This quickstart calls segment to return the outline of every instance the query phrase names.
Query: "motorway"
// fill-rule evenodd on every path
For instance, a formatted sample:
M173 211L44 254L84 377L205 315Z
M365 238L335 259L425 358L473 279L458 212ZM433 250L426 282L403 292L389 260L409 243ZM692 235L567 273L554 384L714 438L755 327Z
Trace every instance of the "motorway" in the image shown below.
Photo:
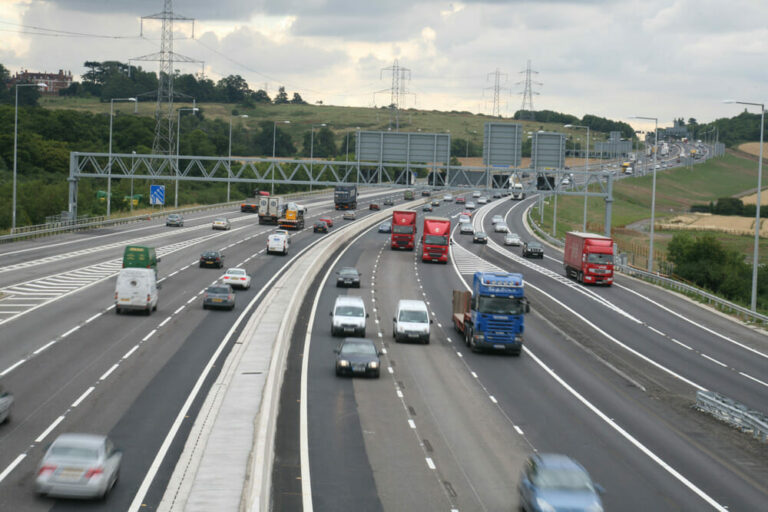
M237 318L269 279L283 270L295 254L324 235L312 234L313 221L324 213L342 225L342 212L335 212L330 197L310 202L306 230L293 235L289 256L264 255L266 236L275 227L258 225L256 215L236 212L212 211L186 216L184 228L166 228L163 220L66 235L0 247L0 288L7 296L0 300L0 308L6 313L0 328L0 374L5 388L16 395L11 421L0 428L0 510L79 510L84 507L103 510L126 510L148 472L154 457L196 381ZM44 447L64 431L106 433L125 452L119 482L106 502L84 503L35 497L34 475ZM150 316L113 314L114 277L119 268L123 247L129 243L145 243L156 246L162 259L158 268L162 282L158 311ZM198 268L198 254L207 249L222 249L226 266L244 266L254 278L250 290L237 292L237 306L233 312L202 310L200 295L224 271ZM192 421L187 420L179 430L163 464L158 470L145 502L149 506L157 504ZM216 370L210 374L187 416L192 420L235 336L225 351L214 360ZM231 231L211 231L211 220L224 214L232 220ZM371 193L360 199L358 218L366 214ZM391 192L375 192L380 200Z

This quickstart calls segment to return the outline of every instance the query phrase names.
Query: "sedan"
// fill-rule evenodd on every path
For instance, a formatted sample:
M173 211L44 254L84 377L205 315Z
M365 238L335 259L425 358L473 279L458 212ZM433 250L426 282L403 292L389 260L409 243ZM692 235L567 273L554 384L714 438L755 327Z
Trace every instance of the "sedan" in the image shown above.
M499 222L495 224L494 225L494 232L499 233L508 233L509 230L507 225L503 222Z
M251 284L251 277L247 274L245 269L239 268L229 268L221 278L221 283L228 284L234 288L249 289Z
M179 214L169 214L166 220L166 226L174 226L183 227L184 223L183 215Z
M316 233L328 233L328 227L327 223L322 221L319 221L314 224L313 228L313 232Z
M212 225L212 229L217 230L231 230L231 224L229 219L225 218L218 218L213 221Z
M485 196L481 196L483 197L478 198L477 203L483 205L488 203L488 198Z
M523 243L522 242L518 234L514 233L508 233L504 238L504 245L509 246L519 246Z
M333 226L333 220L329 217L320 217L318 220L318 221L325 222L329 228L332 228Z
M229 284L216 284L208 287L203 294L203 309L216 308L225 308L231 310L235 308L235 296L234 292Z
M344 267L337 272L337 280L336 287L349 287L360 288L360 274L355 268L351 267Z
M0 424L10 421L10 410L13 403L14 399L13 395L9 392L3 389L2 384L0 384Z
M423 198L424 197L428 197L431 196L431 191L429 190L422 190L421 194Z
M425 204L422 209L422 211L427 212L432 212L433 210L431 204Z
M503 216L499 215L494 215L491 221L493 225L497 224L498 223L504 222L504 220Z
M369 209L372 210L379 210L380 208L379 204L377 203L372 203L369 205Z
M520 509L531 511L552 511L556 510L589 511L603 511L603 506L599 496L603 491L602 487L593 483L588 473L578 462L564 455L552 454L535 454L527 459L518 487Z
M200 267L208 267L223 268L223 263L224 255L222 255L220 251L206 251L201 254L199 262Z
M443 201L446 202L452 202L453 200L453 196L450 194L445 194L443 197Z
M432 201L431 204L434 207L439 207L440 205L440 201L436 199Z
M473 243L476 243L487 244L488 240L487 234L486 233L481 231L474 232Z
M343 215L343 219L346 220L355 220L356 218L355 212L353 211L346 211Z
M455 201L458 204L463 204L466 202L464 196L458 196Z
M543 248L542 244L536 241L531 241L523 243L522 254L523 257L528 257L533 258L535 257L543 259Z
M471 221L471 217L468 215L464 214L460 214L458 222L461 223L470 223Z
M495 199L497 199L502 197L500 192L496 192L491 196Z
M460 234L474 234L474 230L472 224L468 222L465 222L460 224L459 230Z
M380 358L381 352L377 350L372 340L365 338L345 338L334 351L336 354L335 371L337 376L342 376L346 375L353 376L357 375L378 378L380 374Z
M392 227L391 222L385 222L381 224L380 224L378 228L378 232L381 233L391 233Z
M471 202L466 202L465 207L468 210L472 210L476 208L476 207L475 203L470 201Z
M386 198L385 200L384 198L383 204L386 206L390 206L394 205L394 200L391 198Z
M102 435L70 433L65 433L58 436L45 452L37 470L35 484L35 491L41 495L77 498L104 498L114 485L118 477L123 452L117 450L110 439Z

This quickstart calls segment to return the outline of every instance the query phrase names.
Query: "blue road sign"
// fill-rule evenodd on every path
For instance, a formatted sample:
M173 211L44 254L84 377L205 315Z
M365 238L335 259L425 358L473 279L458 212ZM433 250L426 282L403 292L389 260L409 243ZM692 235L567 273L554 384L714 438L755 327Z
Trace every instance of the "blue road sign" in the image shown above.
M165 195L165 185L150 185L150 205L164 205Z

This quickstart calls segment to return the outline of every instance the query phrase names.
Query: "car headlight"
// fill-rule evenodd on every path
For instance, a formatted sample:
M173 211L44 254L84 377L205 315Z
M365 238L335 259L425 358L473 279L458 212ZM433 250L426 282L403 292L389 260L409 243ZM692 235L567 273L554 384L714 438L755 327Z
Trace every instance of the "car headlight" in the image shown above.
M375 361L371 361L368 366L372 369L376 369L379 367L379 363Z
M348 367L349 365L349 361L345 360L340 360L338 363L339 366L342 367Z
M404 332L404 327L400 325L398 325L396 329L398 333L400 333Z
M556 509L542 498L537 498L536 501L537 505L542 512L556 512Z

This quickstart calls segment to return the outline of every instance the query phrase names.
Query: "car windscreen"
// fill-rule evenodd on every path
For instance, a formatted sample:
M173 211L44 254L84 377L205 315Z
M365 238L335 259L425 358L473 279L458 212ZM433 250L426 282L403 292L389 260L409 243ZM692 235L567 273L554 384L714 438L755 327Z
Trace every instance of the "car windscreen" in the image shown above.
M448 245L448 239L446 236L430 235L426 235L424 239L424 244L437 245Z
M339 316L354 317L364 317L364 313L363 308L356 306L352 306L342 305L336 307L335 315Z
M203 257L208 258L215 258L219 256L220 255L216 252L212 251L208 251L203 253Z
M394 225L392 229L394 234L412 234L413 232L413 226L407 225Z
M339 272L340 276L347 277L355 278L358 277L358 272L354 269L343 269Z
M50 448L50 455L55 457L75 459L96 460L99 458L99 449L87 447L64 445L55 445Z
M501 297L496 297L480 296L479 299L478 309L479 313L506 315L519 315L524 313L524 304L521 298Z
M593 487L589 478L583 471L564 469L557 470L541 470L534 478L534 483L540 488L547 489L593 491Z
M367 343L351 342L343 345L340 352L341 355L364 355L375 356L377 355L375 347L371 344Z
M527 245L528 249L540 249L543 247L537 242L529 242Z
M207 291L210 294L229 294L229 289L226 287L213 286L215 287L209 287Z
M227 272L227 274L232 275L244 275L246 274L245 270L239 269L229 269Z
M587 257L587 263L606 264L613 264L613 255L611 254L590 253Z
M486 234L483 232L476 232L475 235L476 237L481 238L486 237Z
M398 320L401 322L424 323L428 323L428 316L426 311L412 310L401 310L399 316Z

